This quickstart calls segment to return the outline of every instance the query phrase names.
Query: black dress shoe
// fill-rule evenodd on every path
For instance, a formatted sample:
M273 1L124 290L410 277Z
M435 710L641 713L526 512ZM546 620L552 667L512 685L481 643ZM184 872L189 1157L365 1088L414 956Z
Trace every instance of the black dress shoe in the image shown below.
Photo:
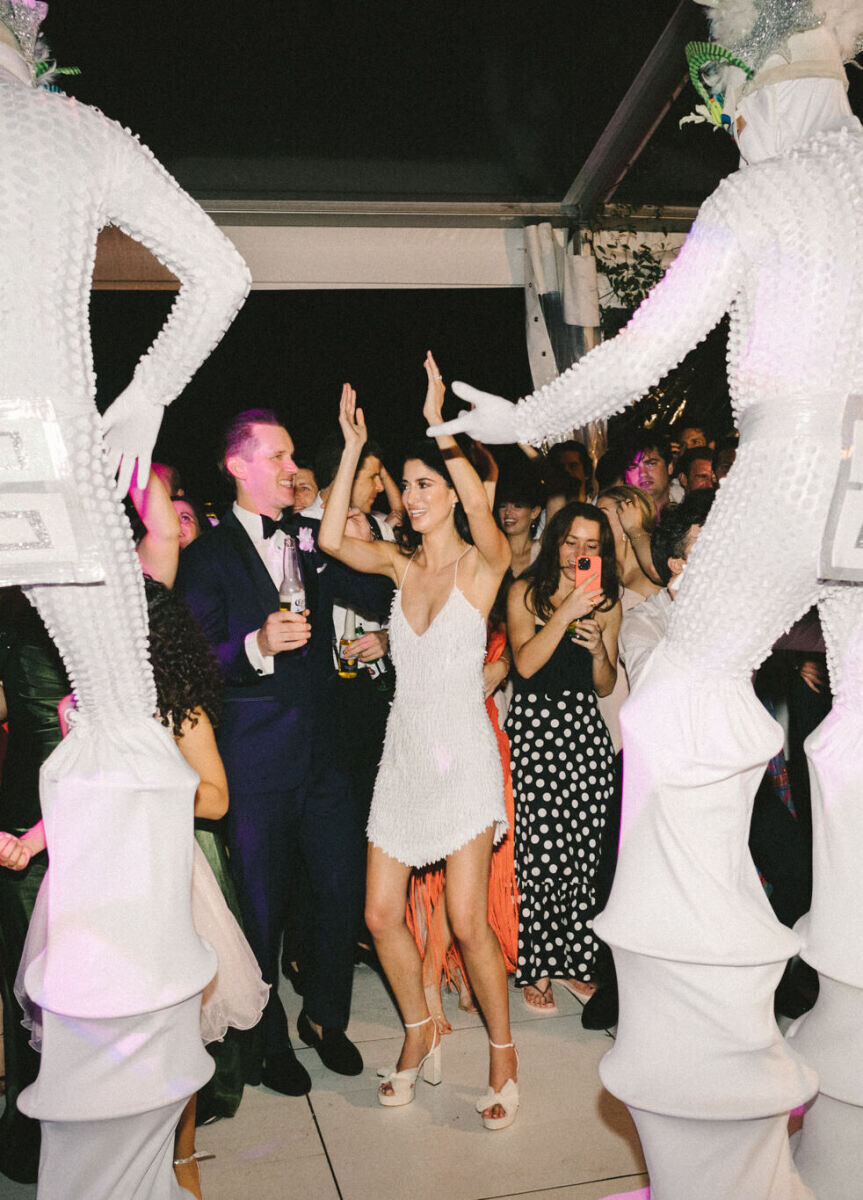
M329 1069L337 1073L348 1076L359 1075L363 1070L363 1061L359 1051L342 1030L323 1028L321 1037L315 1032L304 1009L298 1018L297 1027L298 1034L303 1041L317 1052L324 1065Z
M261 1075L261 1082L270 1089L286 1095L299 1096L308 1094L311 1088L310 1075L298 1060L292 1048L270 1055L265 1059Z
M589 1030L600 1030L607 1029L617 1024L618 1018L618 992L615 980L602 985L600 985L584 1006L581 1017L582 1027Z

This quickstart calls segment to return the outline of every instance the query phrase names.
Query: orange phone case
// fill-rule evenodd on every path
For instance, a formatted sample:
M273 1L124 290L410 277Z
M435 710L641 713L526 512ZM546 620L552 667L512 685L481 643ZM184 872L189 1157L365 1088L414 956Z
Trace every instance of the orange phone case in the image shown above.
M597 555L579 555L576 563L575 578L575 588L579 586L592 576L596 575L595 590L601 590L601 557ZM588 590L588 596L594 588Z

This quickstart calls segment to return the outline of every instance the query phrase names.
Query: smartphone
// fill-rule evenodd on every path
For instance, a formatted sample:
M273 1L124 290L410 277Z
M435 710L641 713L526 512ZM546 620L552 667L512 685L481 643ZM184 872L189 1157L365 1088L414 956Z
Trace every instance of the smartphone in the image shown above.
M575 578L575 587L579 587L592 576L596 576L593 584L587 591L588 596L594 590L599 591L601 587L601 557L597 555L579 555L576 561Z

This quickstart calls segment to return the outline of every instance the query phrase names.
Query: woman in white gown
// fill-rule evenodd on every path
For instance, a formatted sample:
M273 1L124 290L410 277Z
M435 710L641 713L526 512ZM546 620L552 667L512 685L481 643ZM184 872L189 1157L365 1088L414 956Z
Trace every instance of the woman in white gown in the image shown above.
M405 902L411 869L446 858L446 904L453 933L458 939L490 1039L489 1093L477 1104L487 1128L496 1129L512 1123L518 1107L517 1057L510 1033L506 973L500 947L486 919L491 848L506 830L502 769L496 741L485 710L482 671L486 642L486 621L511 555L504 535L495 523L482 482L453 439L445 436L406 461L402 486L407 518L397 531L397 542L365 542L344 536L350 488L367 431L352 388L345 384L339 413L346 445L320 530L320 547L356 570L386 574L397 586L390 623L390 647L396 670L396 689L370 815L366 920L400 1009L407 1035L398 1061L379 1087L378 1100L387 1107L410 1102L420 1067L429 1083L440 1081L440 1037L427 1009L418 950L405 923ZM431 354L424 361L429 384L423 414L428 423L439 422L445 389Z

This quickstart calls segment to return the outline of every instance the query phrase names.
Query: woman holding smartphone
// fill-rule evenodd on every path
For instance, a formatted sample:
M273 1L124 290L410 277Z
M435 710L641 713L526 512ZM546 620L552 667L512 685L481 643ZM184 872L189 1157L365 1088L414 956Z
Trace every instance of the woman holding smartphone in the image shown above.
M519 940L516 985L522 987L527 1006L547 1013L556 1011L550 980L555 979L582 1001L590 997L596 940L590 928L595 911L594 881L606 808L613 795L613 748L596 699L611 692L616 681L618 635L621 617L613 533L603 512L591 505L573 501L557 512L546 527L537 561L510 589L507 622L514 663L514 694L507 721L511 747L515 816L516 877L520 895Z

